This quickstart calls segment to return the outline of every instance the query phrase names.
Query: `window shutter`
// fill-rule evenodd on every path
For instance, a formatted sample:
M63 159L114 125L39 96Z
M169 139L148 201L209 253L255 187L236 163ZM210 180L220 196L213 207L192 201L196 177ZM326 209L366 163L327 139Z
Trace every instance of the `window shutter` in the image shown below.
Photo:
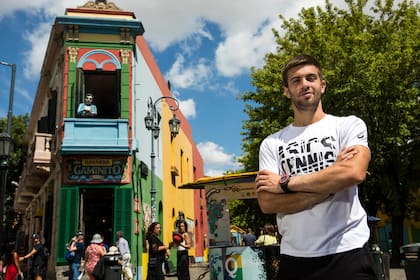
M132 201L132 192L131 188L116 188L114 198L115 199L114 204L115 205L114 210L114 227L115 231L121 230L124 234L124 238L126 238L131 247L132 227L132 220L131 222L132 217L131 213Z

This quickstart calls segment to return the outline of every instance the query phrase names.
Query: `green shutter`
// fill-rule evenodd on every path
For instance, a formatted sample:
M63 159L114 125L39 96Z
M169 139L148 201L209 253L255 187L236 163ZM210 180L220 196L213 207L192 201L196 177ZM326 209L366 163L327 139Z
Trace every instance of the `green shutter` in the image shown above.
M114 199L115 197L114 206L115 204L114 211L114 227L115 231L120 230L124 232L125 237L131 246L132 228L132 218L131 214L132 202L132 188L115 188L115 192Z
M79 188L61 188L60 191L59 214L57 243L56 248L57 262L66 262L64 258L65 253L66 249L65 245L74 235L77 230L78 225L79 205Z

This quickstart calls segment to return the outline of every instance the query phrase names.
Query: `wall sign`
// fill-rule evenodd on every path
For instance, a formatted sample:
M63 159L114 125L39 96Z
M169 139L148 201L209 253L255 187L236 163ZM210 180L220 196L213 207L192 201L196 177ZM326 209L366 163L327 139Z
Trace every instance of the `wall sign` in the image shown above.
M63 184L70 184L126 184L131 182L130 177L131 170L130 157L66 157L63 161Z

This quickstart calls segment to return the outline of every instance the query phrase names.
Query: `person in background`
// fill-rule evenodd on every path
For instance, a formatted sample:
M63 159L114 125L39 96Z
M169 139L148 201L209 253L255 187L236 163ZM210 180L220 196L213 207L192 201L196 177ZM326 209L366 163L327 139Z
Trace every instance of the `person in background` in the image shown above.
M31 267L31 275L33 275L34 279L37 280L42 280L45 272L46 266L46 264L44 260L44 247L42 243L41 242L41 238L39 234L33 234L32 236L33 246L32 250L27 254L22 257L19 258L20 262L27 259L32 258Z
M93 275L93 271L100 258L106 254L106 250L105 249L101 244L103 241L103 237L102 239L101 235L96 233L93 236L89 246L86 248L85 253L85 263L84 267L85 271L88 275L90 280L95 280L95 277Z
M178 233L182 236L181 242L177 243L176 242L177 250L177 276L179 280L190 280L189 265L189 258L188 251L191 247L191 241L190 237L188 233L188 228L187 224L185 220L180 220L177 225L178 229Z
M93 100L94 98L93 94L89 93L87 93L85 97L85 101L84 103L80 103L77 110L77 115L80 117L96 117L97 115L97 109L96 105L93 104Z
M15 241L7 244L6 250L5 263L6 268L5 273L5 280L17 280L20 275L21 279L23 279L23 274L20 267L19 261L19 257L16 251Z
M169 248L163 244L163 242L159 238L161 231L161 225L157 222L153 222L148 228L147 232L145 237L148 242L149 246L148 253L149 257L148 266L147 280L164 280L164 276L162 268L162 265L167 255L170 255Z
M266 246L273 245L278 243L278 240L275 234L274 226L272 224L268 223L266 225L265 223L263 230L263 234L261 234L255 242L255 245L261 245Z
M133 279L133 275L131 267L131 257L130 250L128 242L123 236L123 232L121 231L117 231L116 234L116 240L117 238L116 244L122 258L122 267L124 278L125 280L129 280Z
M291 101L294 114L293 122L281 130L265 138L260 145L259 158L259 171L256 177L256 192L259 205L263 213L276 213L278 226L281 236L278 276L283 280L292 279L339 279L344 280L377 279L375 264L367 244L370 233L367 221L367 215L360 202L358 194L358 185L365 180L370 158L367 128L363 120L355 116L340 117L327 114L323 111L321 98L327 89L320 64L314 57L305 54L293 57L286 64L282 73L284 94Z
M256 237L253 233L252 229L248 227L247 230L247 235L246 233L243 237L242 244L244 246L253 246L255 245Z
M75 240L72 240L69 250L75 253L75 256L70 265L71 266L71 270L72 280L78 280L79 277L81 272L80 270L81 266L81 262L83 258L84 260L86 246L84 242L84 236L83 232L79 231L76 235L76 236Z

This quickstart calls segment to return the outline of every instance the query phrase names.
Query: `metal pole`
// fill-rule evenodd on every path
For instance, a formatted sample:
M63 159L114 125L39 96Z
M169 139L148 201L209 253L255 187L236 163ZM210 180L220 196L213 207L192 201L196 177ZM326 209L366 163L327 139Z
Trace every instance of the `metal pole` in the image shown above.
M9 158L8 157L4 158L1 158L0 167L1 178L0 185L0 248L3 248L5 238L4 226L4 213L5 199L5 195L7 184L7 177L8 169L9 161L8 163ZM7 119L7 135L11 136L12 112L13 107L14 91L15 78L16 68L16 64L11 64L6 62L0 61L1 65L9 66L12 68L10 89L9 104Z
M16 68L16 64L11 64L12 69L11 80L10 89L9 106L7 120L7 135L8 133L11 137L11 132L12 116L13 108L14 90L15 78Z
M4 237L5 232L4 229L4 211L5 193L7 181L7 160L5 159L1 159L0 168L1 177L0 188L1 186L0 195L0 222L1 220L0 227L0 248L1 253L3 253L4 243L5 238Z
M155 183L155 160L156 156L155 151L155 141L159 136L159 120L157 114L156 105L164 99L171 99L175 101L176 107L170 106L169 109L174 112L174 111L178 110L179 106L178 100L172 97L168 96L162 96L154 102L150 96L148 102L148 109L149 107L148 115L145 117L146 127L151 133L151 156L150 154L151 162L151 188L150 192L151 196L151 221L156 223L156 192L157 194ZM155 129L158 132L155 135Z
M152 223L156 221L156 196L155 175L155 159L156 155L154 149L154 141L155 141L154 137L154 133L153 129L155 121L155 108L154 104L152 110L153 122L153 126L151 130L151 156L150 154L151 160L151 188L150 192L151 196L151 215Z

